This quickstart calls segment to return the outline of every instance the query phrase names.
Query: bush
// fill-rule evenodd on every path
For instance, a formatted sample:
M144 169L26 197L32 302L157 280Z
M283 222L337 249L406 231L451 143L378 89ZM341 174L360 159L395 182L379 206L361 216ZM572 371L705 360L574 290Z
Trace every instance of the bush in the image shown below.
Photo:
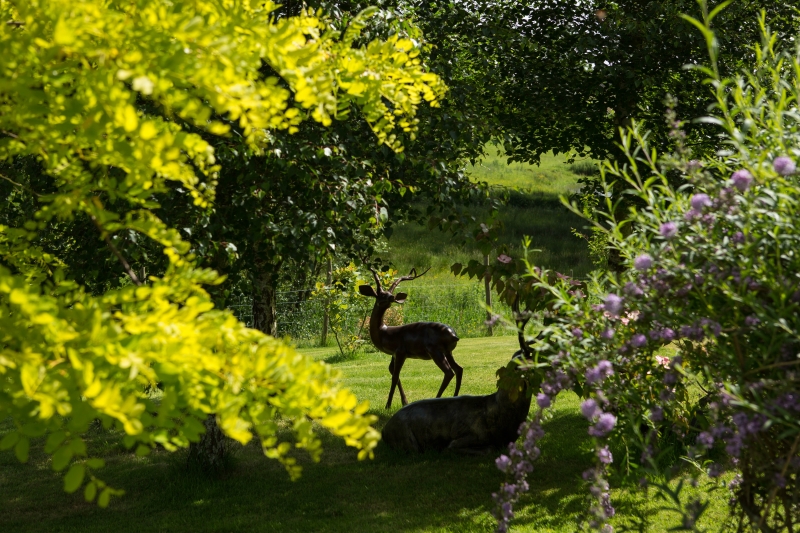
M659 458L670 444L693 468L678 475L695 484L707 478L713 486L725 470L736 474L730 485L732 519L740 530L797 531L800 526L800 294L800 225L796 224L800 200L800 180L795 166L800 157L800 53L781 53L765 28L763 44L756 47L757 63L737 78L723 79L715 74L716 43L707 25L695 21L709 41L712 66L706 69L718 103L712 117L704 120L719 125L724 149L714 158L696 162L682 144L679 127L675 129L676 153L659 156L637 125L622 138L630 160L624 169L605 167L602 179L608 193L614 180L622 180L636 201L623 221L615 219L610 197L602 223L595 223L628 264L627 272L598 274L583 293L561 279L551 283L548 273L530 267L528 277L551 295L557 319L534 345L543 383L537 400L545 409L559 391L571 387L586 398L581 407L596 443L596 466L584 474L594 499L591 525L605 529L614 512L606 479L614 464L626 465L622 473L635 473L683 517L681 528L694 531L706 505L663 483L667 466ZM524 431L525 442L498 460L498 467L512 476L497 496L499 529L504 531L511 515L510 504L524 487L524 473L538 454L535 443L541 436L537 417ZM677 189L667 180L678 172L686 182ZM630 527L648 530L646 515ZM676 353L666 357L661 349L674 346Z

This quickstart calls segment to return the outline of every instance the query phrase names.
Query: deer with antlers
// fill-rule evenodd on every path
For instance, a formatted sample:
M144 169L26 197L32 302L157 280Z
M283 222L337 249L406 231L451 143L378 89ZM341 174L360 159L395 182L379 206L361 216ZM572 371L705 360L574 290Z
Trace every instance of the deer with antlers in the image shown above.
M451 450L469 453L478 453L505 446L517 439L520 426L527 418L532 399L527 378L524 373L532 361L531 341L526 341L523 333L530 316L521 314L516 306L515 318L519 328L520 350L513 355L509 364L498 370L498 389L496 393L480 396L464 396L421 400L410 404L397 411L388 421L382 431L383 441L393 449L418 453L430 450Z
M376 348L392 357L388 370L393 378L386 406L387 410L391 407L394 391L398 388L403 406L409 404L400 381L400 373L406 359L432 360L445 375L436 397L440 398L453 377L456 377L455 397L459 394L463 370L455 361L452 354L459 339L454 330L445 324L433 322L419 322L398 326L388 326L384 324L384 314L394 302L403 304L408 294L402 293L393 294L395 290L401 282L417 279L427 272L417 275L416 269L412 269L409 275L395 279L387 291L383 289L377 272L370 268L375 280L377 290L369 285L359 285L359 292L363 295L377 299L371 313L369 326L371 339Z

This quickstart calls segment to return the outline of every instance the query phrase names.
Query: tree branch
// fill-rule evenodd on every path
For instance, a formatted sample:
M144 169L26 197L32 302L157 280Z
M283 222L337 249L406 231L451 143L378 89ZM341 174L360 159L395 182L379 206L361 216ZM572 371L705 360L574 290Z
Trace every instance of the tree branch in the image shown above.
M29 187L15 181L1 173L0 174L0 179L4 179L15 186L27 191L36 196L40 196L41 195Z
M130 278L137 286L141 286L142 284L132 269L127 261L122 255L110 239L108 234L100 224L94 215L89 215L92 221L100 232L102 237L108 246L117 258Z

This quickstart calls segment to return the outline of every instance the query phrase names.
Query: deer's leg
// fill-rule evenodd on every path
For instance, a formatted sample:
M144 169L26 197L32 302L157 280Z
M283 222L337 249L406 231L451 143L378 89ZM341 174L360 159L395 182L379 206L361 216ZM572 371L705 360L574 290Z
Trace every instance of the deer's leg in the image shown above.
M440 352L432 354L432 358L435 363L444 373L444 377L440 388L437 394L437 398L441 397L444 391L447 387L455 374L448 362L444 353Z
M393 358L394 367L394 371L392 374L392 383L386 406L386 409L390 409L392 401L395 388L399 382L399 375L403 365L405 361L405 356L399 355L396 352ZM402 399L402 393L401 395L401 401Z
M408 402L402 386L401 381L398 376L397 384L403 406L407 405ZM389 365L389 371L391 376L395 375L394 374L394 358L392 358Z
M449 365L454 372L455 373L456 381L454 396L458 396L461 384L463 372L463 368L457 364L453 357L451 352L446 352L445 356Z

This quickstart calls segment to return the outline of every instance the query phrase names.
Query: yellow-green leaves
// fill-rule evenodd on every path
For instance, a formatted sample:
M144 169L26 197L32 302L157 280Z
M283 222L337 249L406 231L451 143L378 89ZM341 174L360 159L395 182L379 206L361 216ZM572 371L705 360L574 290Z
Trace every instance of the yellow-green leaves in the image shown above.
M254 152L269 145L269 129L294 129L309 116L325 125L354 105L360 108L380 141L399 151L398 132L414 132L416 107L426 101L433 105L445 90L440 80L420 66L418 45L397 35L356 48L353 44L371 11L362 12L343 36L331 31L324 19L311 13L274 21L272 3L211 0L0 0L0 162L32 155L55 180L55 193L37 197L39 210L22 228L0 227L0 417L10 417L17 427L0 441L0 449L13 450L20 462L28 459L31 438L43 437L55 471L64 471L65 491L84 489L85 500L107 506L111 497L122 493L93 476L103 462L89 457L82 436L93 422L125 432L124 444L143 456L157 444L171 451L199 439L206 416L214 414L224 433L242 443L258 437L266 454L282 461L294 477L300 470L288 453L297 446L318 460L321 448L312 419L359 450L359 457L370 457L378 438L366 406L338 385L338 374L325 364L302 357L291 348L241 324L228 312L215 310L202 285L221 282L218 273L194 267L189 244L154 214L156 195L172 180L202 206L213 203L218 158L203 135L240 135ZM170 265L164 276L93 296L65 275L62 262L33 244L38 230L79 213L93 224L99 245L116 255L111 238L119 232L148 238L162 246ZM297 439L295 446L277 441L277 416L290 420Z

